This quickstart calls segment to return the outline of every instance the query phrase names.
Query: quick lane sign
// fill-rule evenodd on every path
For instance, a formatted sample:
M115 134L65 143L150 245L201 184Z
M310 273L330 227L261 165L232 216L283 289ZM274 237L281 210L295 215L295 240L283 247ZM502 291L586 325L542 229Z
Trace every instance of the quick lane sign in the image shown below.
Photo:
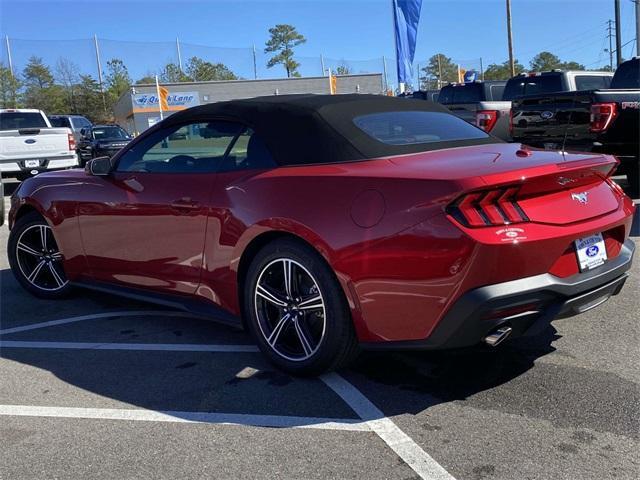
M173 93L169 92L167 99L167 109L162 109L166 111L176 111L200 105L199 92L181 92ZM150 112L157 112L159 107L158 104L159 100L157 94L154 93L150 94L134 94L132 99L133 103L133 113Z

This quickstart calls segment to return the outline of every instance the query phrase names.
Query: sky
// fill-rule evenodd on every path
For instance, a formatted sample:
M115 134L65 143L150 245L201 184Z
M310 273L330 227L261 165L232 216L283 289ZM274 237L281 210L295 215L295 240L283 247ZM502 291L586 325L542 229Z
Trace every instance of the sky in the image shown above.
M133 78L152 73L169 61L176 61L176 37L180 39L182 59L195 55L228 64L246 78L253 76L252 46L257 50L257 72L259 77L284 76L282 67L266 68L266 57L263 51L269 28L278 23L292 23L308 40L296 49L303 75L321 74L320 56L325 57L326 67L345 62L355 71L379 70L385 55L390 78L395 70L391 0L233 0L88 0L84 1L60 0L36 1L26 0L0 0L0 32L3 38L8 35L14 66L20 70L30 55L38 55L53 65L60 56L76 62L81 70L96 76L95 52L92 37L97 34L102 65L110 58L118 57L124 60ZM514 49L516 58L526 66L534 55L541 50L549 50L565 60L575 60L593 69L608 63L606 21L614 18L614 0L512 0ZM440 52L452 58L466 68L479 68L480 57L485 65L504 62L508 58L505 0L423 0L415 63L424 65L431 55ZM621 0L622 44L635 38L635 15L632 0ZM635 41L622 48L624 58L635 55ZM7 63L6 45L0 45L0 62Z

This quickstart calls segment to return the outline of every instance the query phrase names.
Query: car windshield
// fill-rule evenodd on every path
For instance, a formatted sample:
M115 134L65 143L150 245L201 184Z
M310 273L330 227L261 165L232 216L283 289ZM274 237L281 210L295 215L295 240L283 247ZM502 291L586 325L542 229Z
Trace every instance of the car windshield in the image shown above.
M486 139L490 136L480 129L449 113L425 111L397 111L395 112L384 112L365 115L354 118L354 124L372 138L380 142L390 145L407 145L462 140Z
M96 140L115 139L128 139L128 135L122 128L113 126L114 127L101 127L93 129L93 135Z
M47 128L47 125L42 115L38 112L2 112L0 115L0 130L15 130L31 128Z

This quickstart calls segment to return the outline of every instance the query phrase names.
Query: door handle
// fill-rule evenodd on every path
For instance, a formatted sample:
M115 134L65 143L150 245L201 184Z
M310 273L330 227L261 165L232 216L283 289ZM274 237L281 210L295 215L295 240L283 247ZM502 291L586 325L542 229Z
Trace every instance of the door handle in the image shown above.
M200 203L194 201L189 198L180 198L182 199L175 200L170 204L171 208L182 211L192 211L200 208Z

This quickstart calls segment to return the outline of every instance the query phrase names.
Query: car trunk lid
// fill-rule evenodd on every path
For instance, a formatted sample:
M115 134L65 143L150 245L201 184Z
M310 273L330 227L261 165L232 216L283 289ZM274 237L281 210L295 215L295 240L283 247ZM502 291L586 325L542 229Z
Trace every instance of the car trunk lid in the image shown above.
M530 149L517 144L497 144L491 145L468 147L443 151L397 157L388 159L404 173L431 178L454 180L465 194L500 190L513 197L519 207L530 221L551 224L563 224L581 221L609 213L619 206L619 197L606 179L617 164L614 157L595 154L571 154ZM478 196L472 202L480 203L484 197ZM500 195L494 193L492 198L499 199ZM506 189L514 189L512 193L507 193Z

